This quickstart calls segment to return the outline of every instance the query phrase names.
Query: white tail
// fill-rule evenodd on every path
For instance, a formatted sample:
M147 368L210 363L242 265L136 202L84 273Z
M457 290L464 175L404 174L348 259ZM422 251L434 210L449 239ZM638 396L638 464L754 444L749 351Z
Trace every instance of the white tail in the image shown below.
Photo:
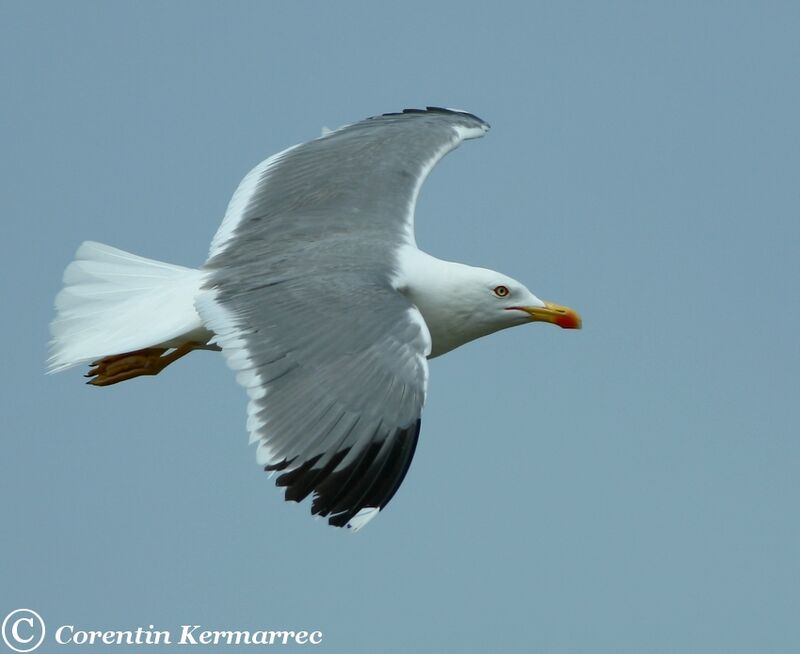
M55 299L56 315L50 326L51 336L51 352L48 362L48 372L57 372L77 364L93 361L104 357L158 346L175 347L185 340L205 341L210 337L195 309L194 302L204 278L203 271L146 259L103 244L86 241L78 249L74 259L66 269L63 278L64 286Z

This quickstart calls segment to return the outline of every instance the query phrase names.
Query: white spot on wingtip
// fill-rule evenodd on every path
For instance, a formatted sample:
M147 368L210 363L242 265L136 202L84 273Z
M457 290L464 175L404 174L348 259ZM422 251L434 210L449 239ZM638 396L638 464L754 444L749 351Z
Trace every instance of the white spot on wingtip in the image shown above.
M354 532L358 531L371 521L381 510L377 507L364 507L357 512L346 525L346 526Z
M453 127L457 134L460 140L467 140L479 138L485 135L489 128L484 125L473 127L468 127L461 125L454 125Z

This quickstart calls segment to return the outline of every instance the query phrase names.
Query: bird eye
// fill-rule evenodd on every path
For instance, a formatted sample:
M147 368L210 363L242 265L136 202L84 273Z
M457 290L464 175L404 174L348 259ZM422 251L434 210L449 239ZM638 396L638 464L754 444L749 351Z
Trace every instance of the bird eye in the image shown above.
M493 289L493 291L497 297L501 297L502 298L508 296L510 292L508 288L503 285L499 285Z

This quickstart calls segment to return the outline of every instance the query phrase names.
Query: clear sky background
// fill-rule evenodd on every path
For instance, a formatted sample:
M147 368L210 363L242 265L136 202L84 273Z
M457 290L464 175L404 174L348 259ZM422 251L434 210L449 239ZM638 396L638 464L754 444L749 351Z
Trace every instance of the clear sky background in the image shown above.
M787 653L800 651L800 423L798 419L800 184L800 10L795 2L576 3L356 2L2 2L0 6L2 264L2 455L0 459L0 615L27 605L53 625L114 629L194 623L217 629L321 629L324 652ZM417 242L436 256L494 268L522 280L539 296L579 309L586 328L577 333L538 324L495 334L434 361L421 439L409 476L388 509L356 536L309 518L307 505L286 504L256 463L245 432L245 396L217 353L195 353L161 375L102 389L86 387L78 369L49 378L43 374L52 304L64 268L82 239L99 240L148 257L199 267L235 186L251 166L280 149L368 115L429 104L465 108L492 123L491 134L450 154L431 174L417 208Z

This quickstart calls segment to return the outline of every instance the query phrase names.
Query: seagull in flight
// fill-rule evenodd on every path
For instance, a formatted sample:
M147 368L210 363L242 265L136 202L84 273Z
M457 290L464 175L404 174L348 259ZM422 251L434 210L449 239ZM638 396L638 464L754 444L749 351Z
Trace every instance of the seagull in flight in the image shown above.
M533 322L546 322L568 329L581 328L581 319L575 310L540 299L521 283L501 273L437 258L417 248L414 233L415 204L422 184L437 161L464 141L484 136L490 126L470 112L430 107L380 115L337 129L268 157L245 176L233 195L204 265L199 270L147 259L95 242L83 242L64 274L64 287L56 297L49 364L51 373L89 362L89 385L106 386L144 375L154 375L193 350L219 350L248 394L247 427L259 463L285 491L285 499L298 502L312 496L311 513L326 517L332 526L360 529L385 508L406 476L417 444L428 381L428 360L496 331Z

